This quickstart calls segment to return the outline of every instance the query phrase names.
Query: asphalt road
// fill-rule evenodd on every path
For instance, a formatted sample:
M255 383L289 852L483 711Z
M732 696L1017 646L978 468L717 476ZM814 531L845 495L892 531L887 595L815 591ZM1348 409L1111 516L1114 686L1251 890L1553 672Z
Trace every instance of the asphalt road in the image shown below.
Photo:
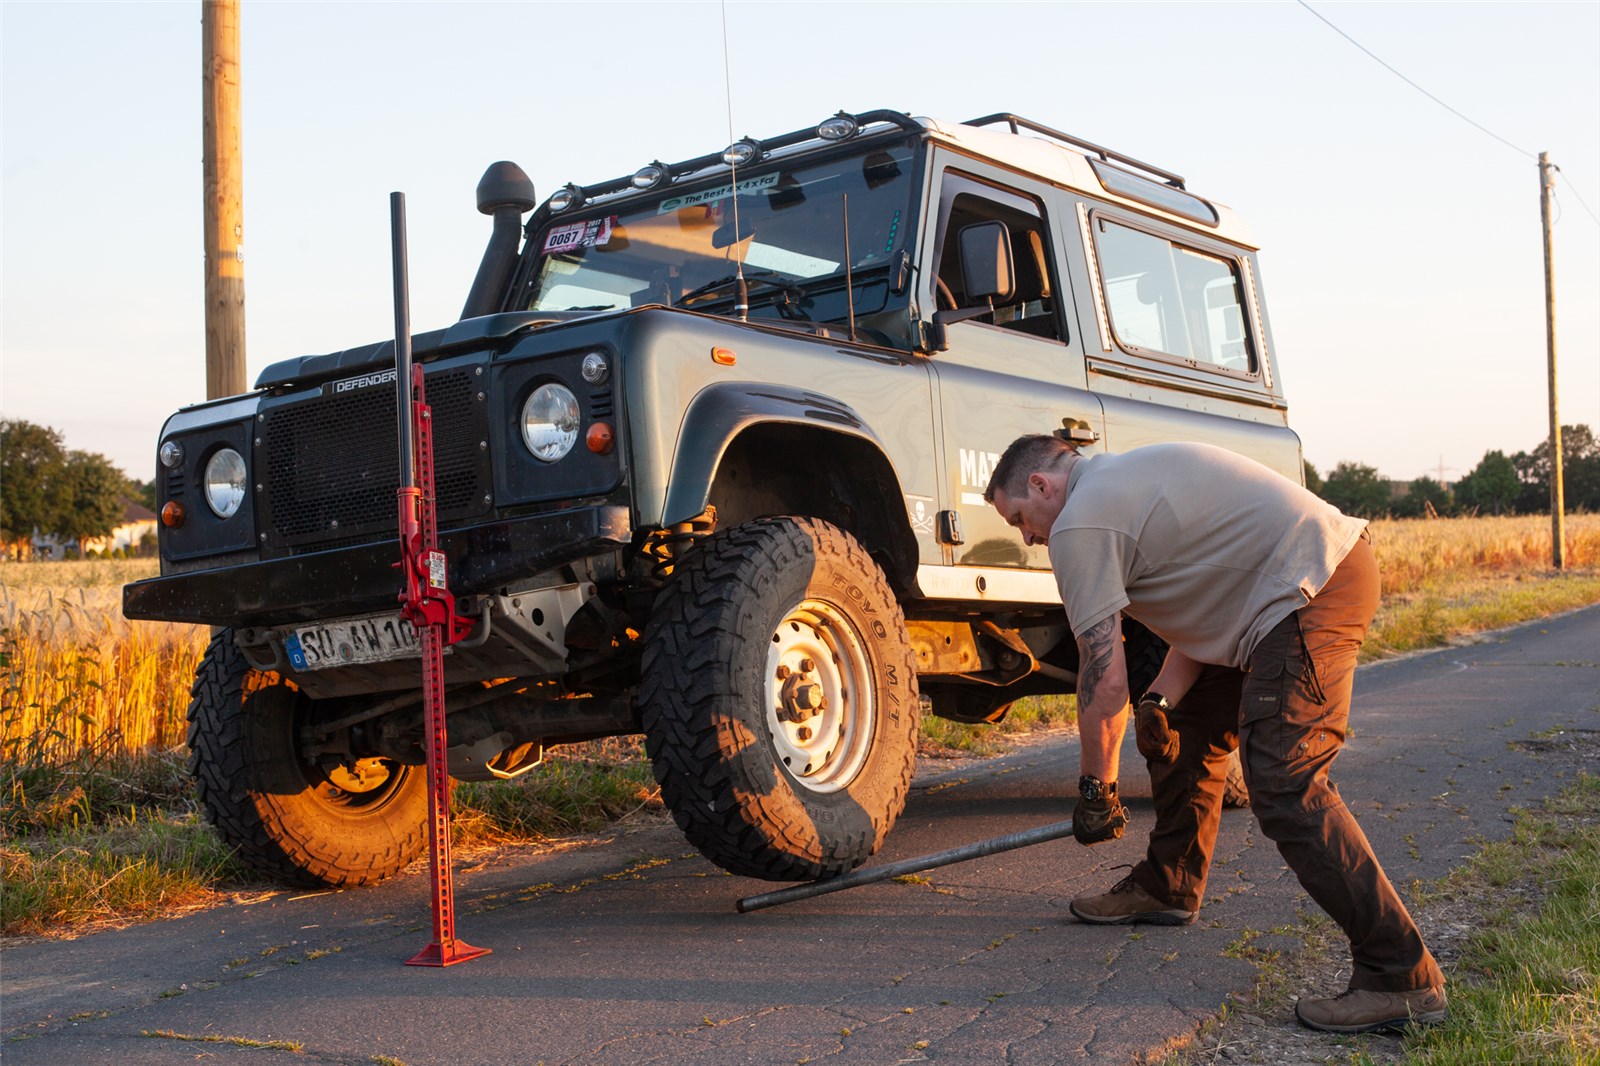
M734 913L736 899L774 886L729 876L694 855L670 825L654 824L553 853L502 852L458 876L459 936L495 954L442 971L401 965L430 939L425 875L413 874L371 889L306 896L283 893L160 922L63 941L12 942L0 949L0 1056L7 1064L165 1063L371 1063L386 1055L409 1066L516 1063L1125 1063L1189 1032L1252 981L1252 966L1222 953L1244 933L1289 924L1309 901L1244 810L1225 816L1209 899L1193 927L1087 927L1071 922L1065 905L1074 894L1108 886L1141 854L1150 816L1148 793L1127 780L1133 829L1124 841L1087 851L1068 839L928 872L929 883L884 883L746 915ZM1361 669L1349 742L1334 775L1397 885L1440 876L1474 850L1474 839L1505 836L1511 807L1557 791L1565 779L1536 749L1551 729L1600 730L1600 607L1505 632L1483 642ZM1059 736L991 761L927 767L878 862L908 857L1068 817L1077 742ZM153 1034L300 1042L299 1052Z

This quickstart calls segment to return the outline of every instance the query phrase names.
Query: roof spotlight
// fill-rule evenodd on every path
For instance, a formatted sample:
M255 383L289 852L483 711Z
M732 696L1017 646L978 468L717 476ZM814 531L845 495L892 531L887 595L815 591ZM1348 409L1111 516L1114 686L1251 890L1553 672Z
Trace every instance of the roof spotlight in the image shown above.
M548 202L550 212L561 212L582 205L584 201L583 191L575 185L569 183L553 193Z
M820 138L827 141L840 141L850 138L858 132L859 127L854 118L841 112L819 124L816 131Z
M723 161L731 166L745 166L757 162L761 156L760 145L747 137L735 142L726 149L722 155Z
M632 175L630 182L634 188L642 190L651 188L661 183L667 176L667 167L658 160L641 168Z

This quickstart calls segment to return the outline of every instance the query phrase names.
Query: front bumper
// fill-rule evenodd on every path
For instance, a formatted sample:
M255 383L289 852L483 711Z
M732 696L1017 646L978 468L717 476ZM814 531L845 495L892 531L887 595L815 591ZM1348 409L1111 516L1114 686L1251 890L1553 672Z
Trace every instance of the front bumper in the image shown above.
M228 626L270 626L395 609L400 600L399 545L395 539L287 558L153 578L124 586L123 613L129 618ZM628 546L633 531L626 506L599 506L496 521L440 534L440 546L450 560L450 586L455 595L483 594L584 557Z

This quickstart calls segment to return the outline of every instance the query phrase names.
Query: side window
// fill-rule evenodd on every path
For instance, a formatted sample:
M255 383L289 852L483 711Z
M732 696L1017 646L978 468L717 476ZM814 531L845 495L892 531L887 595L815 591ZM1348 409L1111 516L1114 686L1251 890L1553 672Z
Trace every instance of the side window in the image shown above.
M1096 223L1096 244L1106 307L1114 333L1123 347L1133 351L1166 355L1196 364L1239 373L1254 374L1258 366L1244 311L1243 288L1237 261L1101 218Z
M997 302L994 312L974 320L1057 341L1066 340L1058 312L1047 230L1040 205L1032 199L947 172L944 180L939 230L941 246L936 284L938 309L964 308L979 303L964 292L957 236L964 227L978 222L1001 221L1010 232L1016 283L1013 296L1003 304Z

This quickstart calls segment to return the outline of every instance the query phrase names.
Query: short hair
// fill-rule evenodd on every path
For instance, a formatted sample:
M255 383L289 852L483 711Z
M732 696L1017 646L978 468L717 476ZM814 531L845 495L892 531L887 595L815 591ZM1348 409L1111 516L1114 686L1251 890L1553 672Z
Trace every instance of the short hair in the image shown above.
M1025 494L1028 478L1032 473L1054 469L1070 454L1076 454L1077 448L1060 438L1049 434L1029 434L1018 438L1009 445L995 466L983 495L986 502L993 504L996 491L1003 491L1009 498L1016 499Z

